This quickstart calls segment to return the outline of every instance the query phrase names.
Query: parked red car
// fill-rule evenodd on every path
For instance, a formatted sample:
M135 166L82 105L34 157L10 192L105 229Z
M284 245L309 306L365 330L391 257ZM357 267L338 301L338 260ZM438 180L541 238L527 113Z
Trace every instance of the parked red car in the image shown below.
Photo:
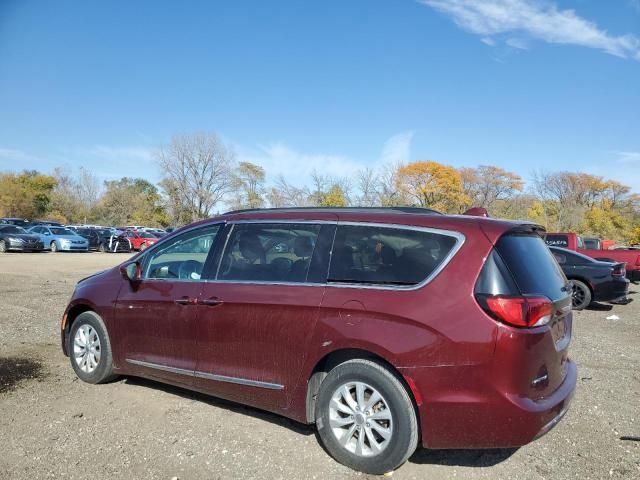
M573 250L588 256L597 260L614 262L626 264L626 276L632 281L640 281L640 252L629 249L616 249L608 250L587 248L584 240L579 234L563 232L561 233L546 233L545 240L548 245Z
M375 474L391 471L407 460L419 443L428 448L473 448L522 446L548 432L566 413L576 385L577 368L567 355L572 329L570 285L540 236L542 227L524 222L513 222L476 217L448 216L425 210L397 209L282 209L233 212L182 228L122 265L79 282L61 321L61 345L78 377L89 383L101 383L120 373L150 378L272 411L301 422L315 424L326 450L340 462L357 470Z
M133 249L136 250L143 251L150 246L155 244L158 240L158 237L146 232L127 230L124 235L130 242Z

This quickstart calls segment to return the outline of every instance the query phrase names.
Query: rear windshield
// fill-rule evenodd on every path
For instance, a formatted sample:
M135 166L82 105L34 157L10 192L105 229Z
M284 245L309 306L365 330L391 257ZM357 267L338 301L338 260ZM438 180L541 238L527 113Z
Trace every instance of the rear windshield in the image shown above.
M497 242L496 247L501 257L510 271L521 292L525 294L538 294L545 295L553 301L566 295L562 290L567 281L565 276L549 249L538 235L505 235Z

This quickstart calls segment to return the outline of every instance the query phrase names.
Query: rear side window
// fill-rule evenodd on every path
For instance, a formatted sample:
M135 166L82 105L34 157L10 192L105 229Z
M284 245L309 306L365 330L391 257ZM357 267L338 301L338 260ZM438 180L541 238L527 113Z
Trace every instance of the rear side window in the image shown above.
M353 283L383 285L415 285L425 280L444 262L455 246L457 241L456 237L427 231L373 226L339 225L333 247L328 282Z
M522 294L537 294L544 295L554 301L567 295L563 291L567 281L565 276L549 249L538 235L505 235L496 243L496 248L501 258L512 275L514 280Z
M272 282L295 283L307 281L318 236L322 225L306 224L235 224L227 243L219 268L218 279L257 282Z
M546 244L550 246L565 247L569 247L568 238L566 235L546 235L545 240Z

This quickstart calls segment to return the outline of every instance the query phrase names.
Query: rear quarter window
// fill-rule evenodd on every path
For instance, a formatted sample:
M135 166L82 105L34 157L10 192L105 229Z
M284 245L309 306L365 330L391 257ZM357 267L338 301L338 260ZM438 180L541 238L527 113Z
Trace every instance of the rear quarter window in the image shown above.
M444 263L460 240L458 236L427 231L378 226L368 226L340 225L338 227L332 251L328 282L407 286L417 285L425 280Z

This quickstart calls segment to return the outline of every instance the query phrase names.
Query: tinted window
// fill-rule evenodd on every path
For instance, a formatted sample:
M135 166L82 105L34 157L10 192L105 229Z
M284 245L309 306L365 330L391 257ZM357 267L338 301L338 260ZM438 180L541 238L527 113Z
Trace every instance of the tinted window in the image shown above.
M552 253L560 265L566 264L567 265L583 265L593 263L593 259L585 255L575 252L557 249L558 248L551 248Z
M541 238L536 235L505 235L497 242L496 247L519 288L522 294L539 294L544 295L553 300L566 296L562 290L566 283L566 278L552 254Z
M590 249L600 249L600 241L597 239L583 239L585 248Z
M443 262L456 243L456 238L451 236L416 230L367 226L350 226L344 225L338 227L333 248L328 282L336 282L381 284L414 285L423 281Z
M4 233L13 234L23 234L27 233L25 230L20 227L14 226L0 226L0 230Z
M236 224L233 228L220 264L218 278L225 280L287 282L306 282L311 261L321 226L310 224Z
M546 235L545 240L546 244L552 246L565 247L569 247L568 241L568 237L565 235Z
M144 272L144 279L160 279L190 281L197 281L201 279L205 263L209 253L214 243L219 230L219 224L193 231L187 232L175 238L158 249L153 250L148 256Z

